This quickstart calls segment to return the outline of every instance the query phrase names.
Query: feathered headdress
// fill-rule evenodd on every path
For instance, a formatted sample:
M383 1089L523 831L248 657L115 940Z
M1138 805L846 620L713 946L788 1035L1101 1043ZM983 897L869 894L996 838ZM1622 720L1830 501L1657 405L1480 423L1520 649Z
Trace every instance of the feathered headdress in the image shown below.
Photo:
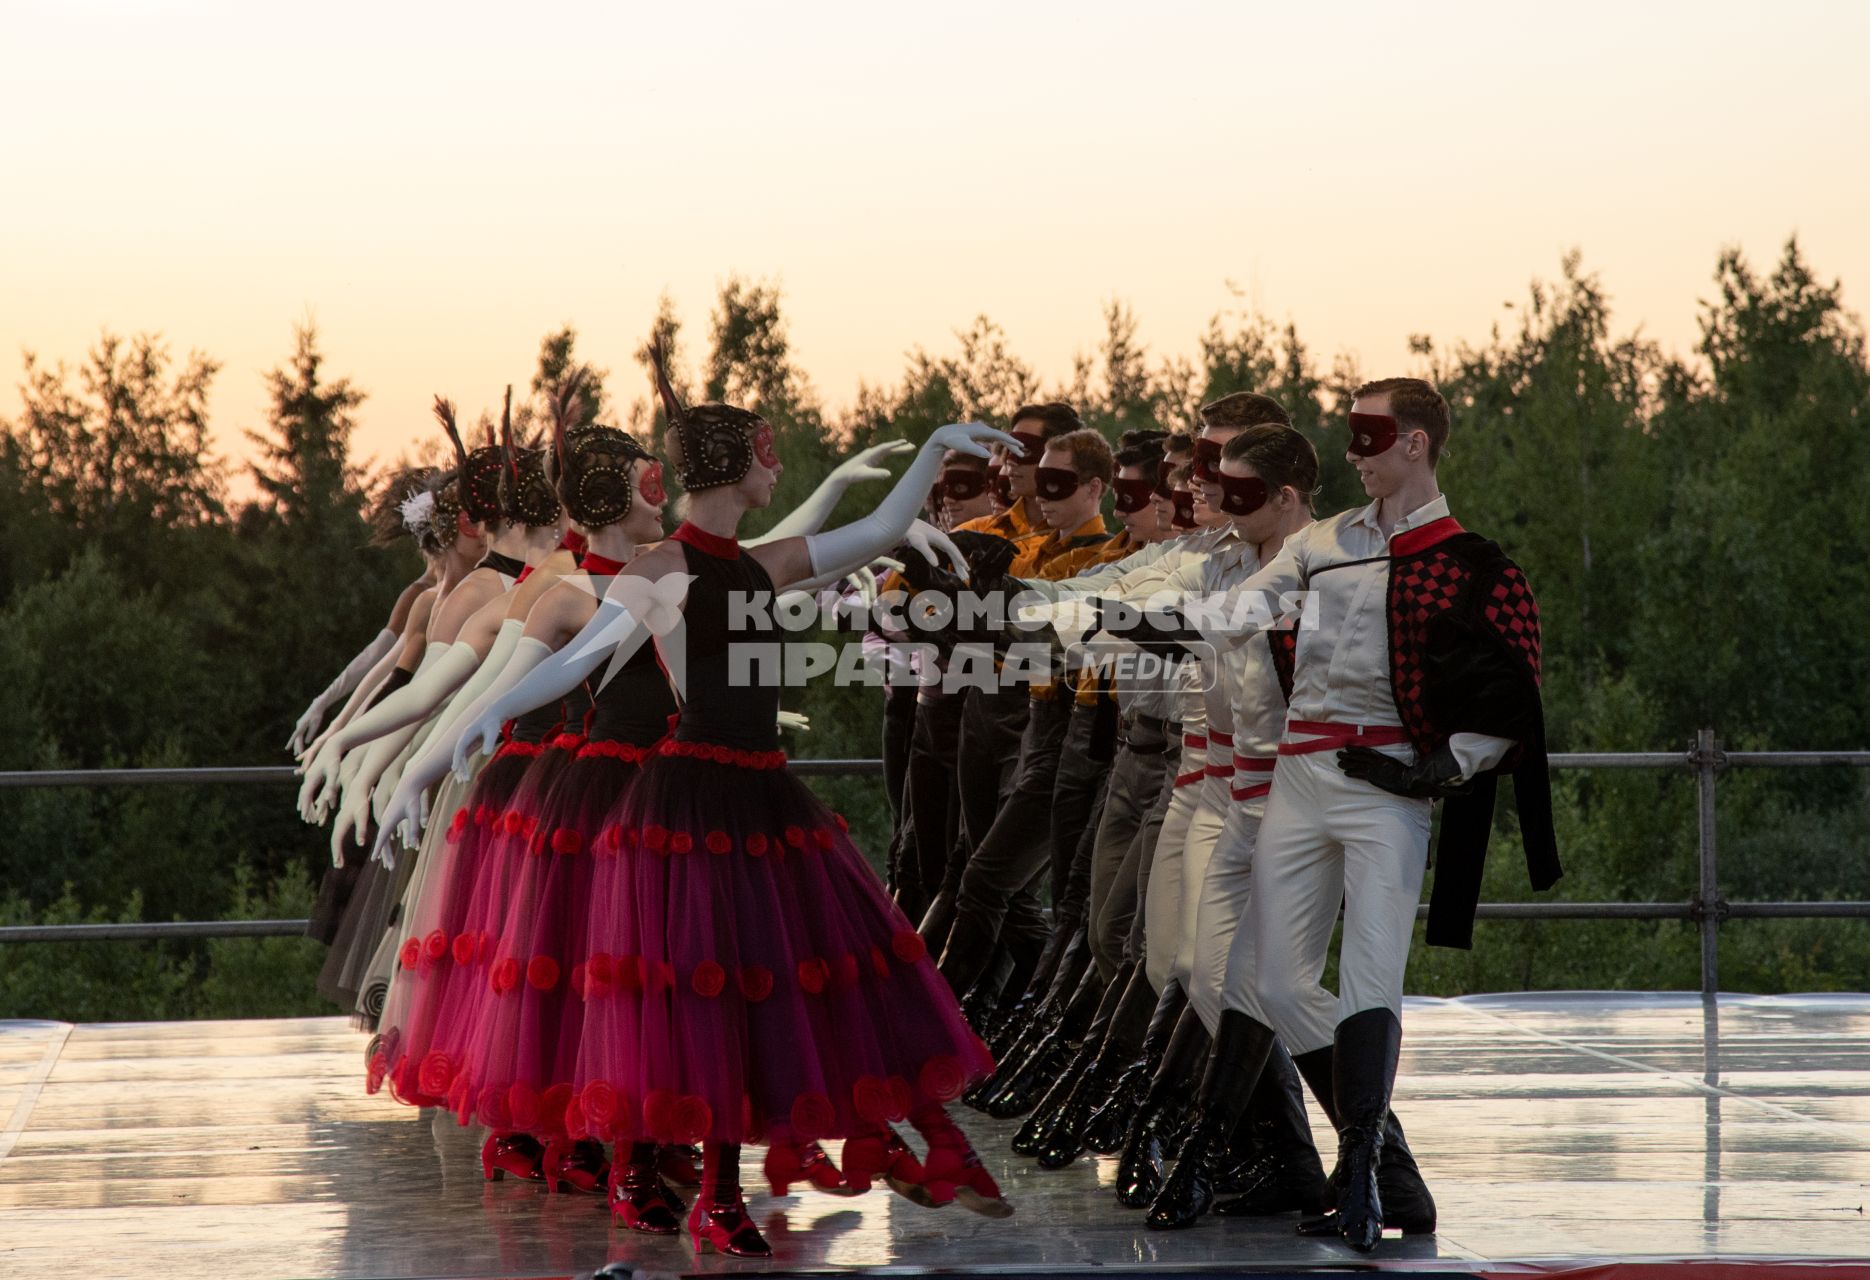
M452 443L456 454L461 506L471 520L481 523L501 520L503 513L500 498L500 483L503 466L501 451L491 440L492 430L489 425L490 444L468 452L458 430L454 404L437 394L434 405L434 413Z
M659 340L651 342L649 352L658 395L677 447L679 471L683 486L689 492L736 483L747 475L755 456L750 433L764 423L764 419L748 410L717 403L685 407L668 378L664 354Z

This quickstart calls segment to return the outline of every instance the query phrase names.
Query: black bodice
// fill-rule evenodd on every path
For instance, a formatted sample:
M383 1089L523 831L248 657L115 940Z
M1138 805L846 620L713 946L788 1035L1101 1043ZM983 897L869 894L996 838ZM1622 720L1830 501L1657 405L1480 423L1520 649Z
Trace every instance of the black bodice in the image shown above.
M669 732L669 719L678 711L674 696L656 657L654 642L646 639L621 669L594 696L595 709L587 736L593 741L614 741L647 747ZM589 684L596 687L608 673L608 660L590 677Z
M682 540L687 572L695 578L688 589L680 635L685 646L686 694L675 735L678 741L710 743L758 753L777 749L778 670L782 632L772 617L773 580L753 557L738 549L732 559ZM763 593L765 608L729 607L733 597L749 602Z

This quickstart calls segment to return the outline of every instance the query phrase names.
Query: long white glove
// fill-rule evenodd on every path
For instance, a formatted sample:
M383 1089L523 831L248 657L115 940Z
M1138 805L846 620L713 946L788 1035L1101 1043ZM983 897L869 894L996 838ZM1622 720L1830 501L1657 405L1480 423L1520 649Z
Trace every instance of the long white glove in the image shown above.
M308 820L321 820L336 798L336 786L350 777L343 769L356 753L348 750L351 745L368 741L378 735L352 736L353 726L330 735L305 771L305 778L300 791L300 811L302 815L313 814ZM422 679L426 671L440 660L449 647L435 643L429 645L408 684L385 698L381 704L356 723L361 724L383 706L394 702L402 693ZM416 716L387 727L383 732L413 724Z
M286 747L296 758L302 754L317 732L331 705L351 692L382 656L394 646L398 635L393 629L385 628L352 658L328 686L315 697L297 722Z
M358 761L357 770L344 782L343 801L333 822L331 845L334 866L343 866L343 848L347 840L361 847L371 814L371 797L377 781L416 730L412 725L375 740L364 750L351 753Z
M452 698L445 709L431 722L431 731L405 768L379 819L379 837L372 856L394 867L394 845L390 837L402 827L407 845L418 846L429 812L426 792L450 770L462 718L495 683L512 658L524 631L523 619L505 619L480 669Z
M991 456L987 444L996 442L1019 448L1010 435L979 423L944 425L931 434L899 481L871 513L838 528L805 537L814 581L834 580L868 564L898 545L918 524L917 517L936 478L946 453L953 450L984 458ZM928 548L937 544L928 536L934 528L923 524L920 551L934 559Z
M340 752L407 726L419 724L433 714L481 666L481 655L472 644L458 640L450 644L430 643L416 672L409 682L335 734L330 740Z
M497 679L458 719L450 749L450 761L457 775L465 782L471 771L471 761L476 755L491 753L497 746L501 728L507 720L543 704L547 698L527 703L515 712L499 711L510 701L506 696L536 668L553 656L550 646L539 640L522 636ZM561 697L577 682L572 681L556 696Z
M379 688L395 668L400 658L401 648L399 643L382 655L349 695L340 711L306 747L299 756L300 764L298 770L301 775L331 736L348 724L359 714L366 709Z
M745 545L754 546L792 536L801 536L818 532L834 511L847 489L855 483L889 479L892 474L878 463L914 450L914 446L907 441L895 440L867 448L834 468L806 500L775 523L772 529L759 538L750 541Z

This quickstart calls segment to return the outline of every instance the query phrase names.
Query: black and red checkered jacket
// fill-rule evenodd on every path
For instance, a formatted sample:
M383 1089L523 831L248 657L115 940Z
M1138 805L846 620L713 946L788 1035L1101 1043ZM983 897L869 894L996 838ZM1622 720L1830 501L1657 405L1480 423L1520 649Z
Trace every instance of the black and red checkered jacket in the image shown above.
M1387 602L1392 693L1403 725L1417 751L1426 757L1459 732L1513 739L1517 745L1500 765L1475 779L1469 791L1444 801L1427 930L1430 945L1469 948L1493 817L1498 773L1511 772L1530 881L1535 889L1547 889L1563 874L1556 851L1540 689L1541 649L1538 606L1524 573L1495 542L1465 531L1450 517L1399 534L1391 540ZM1269 632L1278 676L1290 697L1296 632Z

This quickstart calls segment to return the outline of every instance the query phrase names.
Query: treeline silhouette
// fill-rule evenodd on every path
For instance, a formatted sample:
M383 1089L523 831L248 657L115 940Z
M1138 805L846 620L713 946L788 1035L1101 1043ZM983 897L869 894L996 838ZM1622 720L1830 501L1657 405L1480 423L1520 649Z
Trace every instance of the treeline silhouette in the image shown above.
M1435 377L1455 408L1455 430L1441 478L1462 523L1499 539L1528 572L1544 607L1548 720L1554 750L1677 750L1703 725L1742 748L1853 748L1869 740L1870 506L1870 376L1862 326L1791 242L1766 274L1730 250L1719 257L1693 351L1674 352L1615 328L1608 296L1572 255L1481 344L1411 340L1413 371ZM22 411L0 437L0 770L277 763L296 713L378 626L419 563L411 550L367 550L363 512L374 480L350 456L361 390L324 367L314 330L303 326L269 384L268 419L252 431L246 500L230 498L231 466L207 452L207 392L220 369L204 354L178 359L158 337L104 337L76 365L26 358ZM1043 383L985 317L936 351L915 349L894 386L860 386L848 411L830 412L791 353L777 288L736 277L721 289L698 360L666 301L650 327L674 347L689 395L752 404L774 421L786 470L776 509L793 506L852 448L974 416L1002 424L1017 404L1041 396L1072 400L1098 429L1186 425L1201 401L1244 388L1282 399L1326 460L1321 514L1362 501L1341 450L1345 393L1364 376L1397 372L1321 362L1295 330L1250 313L1216 315L1191 359L1152 359L1126 306L1109 305L1102 339L1062 386ZM302 916L328 852L323 834L299 824L285 787L155 787L0 791L0 924ZM163 1018L316 1012L314 943L286 940L0 946L0 1017ZM1870 777L1839 769L1735 773L1721 783L1722 887L1732 898L1869 897L1863 832L1870 827ZM1540 987L1692 988L1698 982L1695 931L1676 922L1484 924L1472 953L1422 952L1411 963L1412 990L1435 994ZM1567 899L1682 900L1695 886L1693 784L1683 775L1606 771L1557 778ZM1747 921L1724 931L1723 985L1753 991L1860 988L1870 965L1870 926L1854 921ZM787 695L814 723L795 755L872 756L878 750L879 693L821 686ZM600 418L648 429L647 382L633 363L625 376L593 369L589 409ZM881 787L858 779L822 783L876 856L888 841ZM543 339L521 413L536 415L579 356L569 328ZM1527 897L1512 842L1502 842L1488 872L1489 899ZM436 390L492 402L493 387ZM839 520L874 497L857 490Z

